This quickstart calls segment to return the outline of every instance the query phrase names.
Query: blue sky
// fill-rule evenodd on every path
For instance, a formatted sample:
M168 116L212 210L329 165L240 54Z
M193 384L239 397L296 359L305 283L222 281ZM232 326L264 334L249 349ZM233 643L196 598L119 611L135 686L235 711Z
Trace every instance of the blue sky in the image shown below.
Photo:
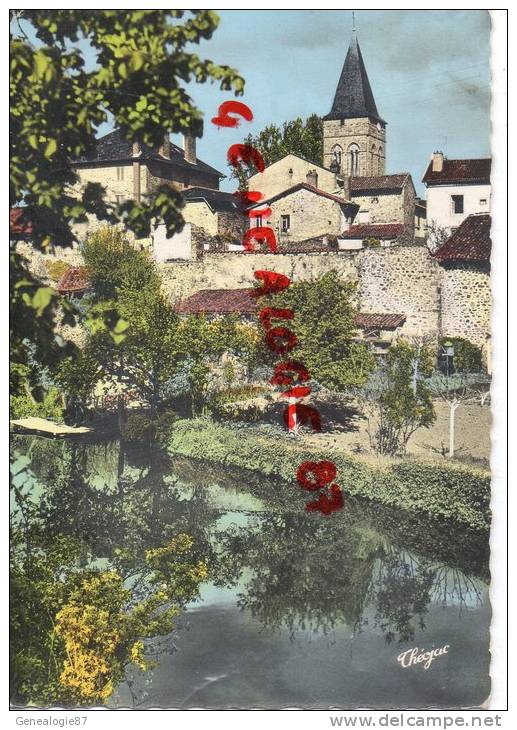
M425 195L421 180L433 150L442 149L449 158L486 157L490 155L490 16L487 10L356 10L355 15L358 38L379 113L387 122L387 173L410 171L418 194ZM228 92L221 92L215 84L193 84L187 87L196 104L205 114L204 136L198 143L198 156L227 175L226 151L229 145L242 140L249 132L257 133L268 123L281 124L298 116L305 117L313 113L324 115L329 112L352 33L352 11L345 10L221 10L219 26L212 38L192 48L202 57L237 68L246 81L245 95L239 98L250 106L255 116L252 123L243 122L238 129L217 129L210 121L222 101L234 97ZM227 179L221 183L224 190L235 190L235 180ZM87 56L93 55L84 41L81 45ZM112 126L104 124L99 133L109 132Z
M490 155L490 70L489 66L490 16L485 10L400 10L355 11L358 38L379 113L387 122L387 172L410 171L419 193L424 192L420 181L433 150L442 149L450 158L485 157ZM250 132L255 133L271 122L279 124L299 116L328 114L351 36L352 16L349 10L248 10L221 10L220 25L211 40L203 43L198 50L204 57L236 67L246 80L244 101L253 109L254 119L251 124L245 122L237 129L218 130L209 121L220 103L232 95L220 92L215 85L194 85L189 87L192 97L205 114L205 134L198 144L198 157L227 173L225 156L227 147ZM232 190L235 181L225 180L222 187Z

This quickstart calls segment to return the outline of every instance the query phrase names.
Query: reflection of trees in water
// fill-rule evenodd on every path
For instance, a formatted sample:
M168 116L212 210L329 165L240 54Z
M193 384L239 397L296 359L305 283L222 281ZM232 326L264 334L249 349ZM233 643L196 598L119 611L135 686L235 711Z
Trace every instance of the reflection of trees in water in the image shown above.
M255 518L251 524L221 537L236 576L247 567L253 572L239 596L238 605L269 629L287 628L293 638L297 631L318 632L327 635L343 623L355 633L364 630L373 614L373 626L382 632L387 642L413 640L417 628L426 629L425 618L429 605L440 592L445 601L467 600L467 591L475 590L480 594L475 581L456 569L450 570L428 558L421 558L388 542L383 534L357 519L317 520L305 515L273 515L266 518Z
M486 540L465 539L465 533L451 534L445 526L432 528L411 516L349 501L346 510L328 520L296 510L251 516L247 524L218 532L217 523L222 511L210 504L210 485L216 482L217 471L171 462L160 450L131 451L116 443L98 445L52 444L44 442L45 449L38 445L31 454L36 471L45 488L39 511L49 535L73 535L85 544L83 560L106 558L128 577L136 594L142 589L138 575L145 550L165 543L173 535L184 531L193 537L196 558L207 562L211 581L218 585L235 585L243 575L249 575L239 597L239 606L270 630L286 627L293 637L297 631L330 633L344 624L354 632L362 631L371 620L388 641L410 641L418 627L425 628L425 618L430 601L462 607L480 599L480 589L474 575L485 575ZM221 482L231 484L231 472ZM279 510L285 510L285 503L279 500Z

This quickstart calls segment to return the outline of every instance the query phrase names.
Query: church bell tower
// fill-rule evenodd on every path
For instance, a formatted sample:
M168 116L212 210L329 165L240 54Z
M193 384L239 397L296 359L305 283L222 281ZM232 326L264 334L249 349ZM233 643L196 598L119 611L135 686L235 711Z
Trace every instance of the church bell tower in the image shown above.
M323 166L347 177L362 176L371 177L385 174L386 123L378 113L354 28L351 41L338 84L330 113L323 117Z

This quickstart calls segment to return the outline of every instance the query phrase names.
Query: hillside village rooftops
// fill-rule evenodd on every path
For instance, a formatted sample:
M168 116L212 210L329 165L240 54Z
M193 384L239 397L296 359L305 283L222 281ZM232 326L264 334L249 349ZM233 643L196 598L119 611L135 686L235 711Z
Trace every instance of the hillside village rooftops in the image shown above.
M438 261L446 262L455 261L468 261L489 262L491 253L491 241L490 237L491 217L488 213L468 216L444 244L433 254Z
M259 307L259 303L256 298L249 295L254 289L246 288L240 289L225 289L201 290L179 303L175 308L178 313L185 314L240 314L253 315ZM368 328L375 327L383 329L394 329L402 325L406 318L404 314L382 313L357 313L354 323L360 328Z
M340 237L346 239L357 239L374 238L382 240L391 240L396 238L404 231L404 224L392 223L394 224L360 224L351 226L350 228L342 233Z
M491 162L491 158L471 159L451 159L443 158L443 163L442 170L438 171L433 170L433 161L430 162L422 180L427 185L458 184L490 184Z
M184 156L184 151L174 143L170 142L170 159L161 155L158 151L140 142L140 152L137 156L133 155L133 147L132 142L124 138L120 130L117 129L96 140L94 153L87 157L83 157L73 161L73 165L85 167L109 163L125 163L138 161L143 162L158 162L174 167L211 173L222 178L223 174L198 158L196 158L196 164L188 162Z
M411 174L406 172L396 174L366 177L351 177L350 184L351 194L359 194L359 192L376 192L401 191L408 180L412 183Z
M182 195L186 202L205 202L213 212L237 212L241 211L244 213L243 209L239 202L238 198L232 193L225 192L213 189L198 186L186 189L182 191Z

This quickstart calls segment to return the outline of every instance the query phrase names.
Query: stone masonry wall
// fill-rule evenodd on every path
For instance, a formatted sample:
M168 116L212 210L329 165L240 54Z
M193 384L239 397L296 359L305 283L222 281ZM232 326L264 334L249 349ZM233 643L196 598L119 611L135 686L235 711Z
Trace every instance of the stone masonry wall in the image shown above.
M459 337L467 339L480 347L485 351L487 346L490 332L491 301L490 279L488 271L481 268L467 264L459 265L443 267L441 285L441 306L442 310L441 327L442 336Z
M401 246L392 248L363 250L357 256L357 262L359 282L360 307L362 312L406 314L406 321L400 331L400 335L413 336L437 335L439 324L439 298L440 268L425 248L413 246L409 247Z

